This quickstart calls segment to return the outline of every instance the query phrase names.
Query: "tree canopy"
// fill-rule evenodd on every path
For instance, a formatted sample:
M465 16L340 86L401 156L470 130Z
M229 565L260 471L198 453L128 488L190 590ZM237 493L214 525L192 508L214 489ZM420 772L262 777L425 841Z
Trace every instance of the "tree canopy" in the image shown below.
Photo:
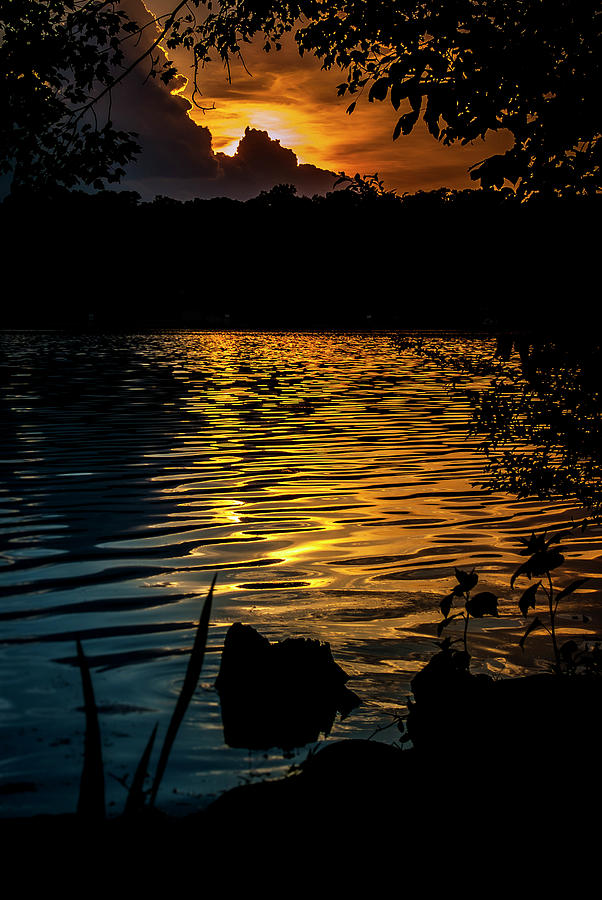
M511 132L515 143L505 154L495 155L472 168L471 176L485 187L501 187L509 180L521 197L595 193L600 190L602 115L599 99L602 50L599 0L369 0L214 0L208 3L209 14L199 23L190 14L184 26L172 31L169 44L193 47L197 69L216 51L227 65L230 56L242 53L245 43L261 34L266 50L279 49L284 33L293 31L300 52L314 53L326 68L338 67L346 74L338 93L353 97L347 112L353 111L361 93L370 101L388 101L401 113L392 136L408 135L422 118L434 138L446 144L466 143L502 128Z
M602 523L602 345L597 331L581 322L562 321L552 328L542 315L535 330L498 333L495 355L489 359L478 339L469 351L461 340L453 351L421 337L399 339L400 349L409 348L457 372L451 390L466 397L472 410L471 433L480 438L488 461L486 473L477 483L486 489L514 494L518 499L532 498L573 501L582 505L587 516ZM478 382L484 378L489 382L488 386Z
M44 187L60 185L70 187L83 183L101 187L104 181L117 181L124 174L122 166L133 158L138 148L133 135L113 128L109 118L98 119L94 107L99 97L110 88L124 59L123 39L138 29L118 4L92 0L0 0L0 70L4 81L0 95L0 174L12 173L14 185Z
M337 92L350 97L349 114L363 95L370 102L389 102L400 114L392 136L408 135L422 119L433 137L444 144L467 143L496 130L509 130L515 141L507 153L491 156L472 168L471 177L485 188L499 188L510 182L520 197L594 194L600 191L602 115L599 99L602 50L599 0L283 0L184 0L156 20L160 25L153 47L163 38L168 49L183 47L192 53L196 87L202 91L202 68L215 54L227 65L253 38L262 40L265 51L279 50L285 33L293 33L300 53L313 53L326 69L338 68L345 74ZM118 179L138 148L132 135L114 130L109 119L94 121L95 103L129 72L138 60L124 62L124 47L137 29L117 0L0 0L0 67L5 80L0 100L0 172L13 172L15 183L95 184ZM176 71L168 58L157 53L151 73L169 81Z

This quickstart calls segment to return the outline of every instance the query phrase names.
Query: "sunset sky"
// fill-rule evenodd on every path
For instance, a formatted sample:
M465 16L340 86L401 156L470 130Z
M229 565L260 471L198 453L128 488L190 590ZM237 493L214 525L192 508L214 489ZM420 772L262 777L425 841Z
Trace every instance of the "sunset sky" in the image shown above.
M463 147L445 147L435 141L420 122L412 134L392 142L392 131L399 115L388 103L360 101L351 117L345 113L350 98L337 97L336 85L344 79L340 70L322 71L319 62L311 56L300 57L291 39L280 52L264 53L260 43L250 46L244 59L250 75L238 60L231 64L231 84L220 61L216 60L199 73L200 101L212 110L187 109L181 98L192 98L191 56L184 50L171 55L188 84L180 80L177 97L162 88L158 80L141 83L141 72L136 86L131 80L117 98L119 124L139 131L143 145L151 148L129 179L141 193L164 193L174 196L250 196L267 187L273 170L275 182L293 181L301 192L311 194L330 189L331 181L314 170L293 171L298 163L337 173L378 173L388 187L401 192L447 187L460 188L474 186L467 173L468 167L496 150L503 150L511 144L506 134L494 134L486 141ZM247 127L266 133L281 145L271 144L264 135L238 148ZM131 16L141 22L146 13L139 0L123 0ZM171 8L170 0L147 0L147 5L154 14L162 14ZM280 152L280 147L292 150L297 158ZM191 130L191 120L199 127Z

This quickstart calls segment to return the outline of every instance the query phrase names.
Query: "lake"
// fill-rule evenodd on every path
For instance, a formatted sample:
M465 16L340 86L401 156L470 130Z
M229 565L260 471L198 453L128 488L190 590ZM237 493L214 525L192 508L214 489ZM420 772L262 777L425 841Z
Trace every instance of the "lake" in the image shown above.
M352 736L394 741L396 729L380 730L405 708L411 678L434 651L440 599L454 586L454 565L478 569L480 587L511 597L508 579L521 560L516 546L532 529L565 524L584 515L569 504L518 500L474 486L487 460L467 428L471 412L465 395L453 389L454 371L402 344L395 333L169 332L124 335L17 332L0 334L2 393L0 612L0 786L3 815L75 810L82 758L84 719L74 640L79 634L90 662L101 722L110 811L121 812L130 777L156 720L163 735L184 674L202 603L215 572L217 583L206 657L200 684L174 746L157 804L172 812L186 812L207 803L217 792L244 781L282 773L307 754L237 750L224 746L218 694L213 687L226 631L234 621L252 625L272 641L294 636L326 640L363 704L335 725L328 740ZM514 674L525 661L515 643L525 624L508 600L502 619L479 623L474 634L475 666L494 673ZM571 536L561 579L588 574L587 598L592 601L600 585L602 547L598 528ZM492 356L494 340L430 336L426 340L441 349Z

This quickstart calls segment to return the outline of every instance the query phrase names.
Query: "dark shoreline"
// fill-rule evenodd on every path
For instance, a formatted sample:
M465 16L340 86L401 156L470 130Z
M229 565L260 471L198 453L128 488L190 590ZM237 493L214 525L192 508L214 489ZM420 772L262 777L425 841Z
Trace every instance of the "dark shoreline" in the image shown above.
M443 331L564 330L578 317L575 330L594 320L597 307L589 285L597 281L595 232L585 222L599 212L601 198L578 198L521 204L499 192L439 190L405 197L376 196L360 197L342 190L323 197L276 197L269 193L243 203L220 198L179 203L160 196L148 204L131 192L60 192L54 197L15 194L0 204L0 220L5 226L5 279L19 290L7 298L0 320L0 328L39 327L125 331L149 328L326 330L439 329ZM564 314L575 297L580 316Z
M111 844L130 836L170 841L224 840L234 826L252 842L255 835L305 834L327 830L332 816L343 825L351 819L363 828L374 822L385 822L399 810L420 831L453 800L454 829L467 829L474 820L490 815L495 796L497 826L511 827L518 806L531 808L538 817L546 814L574 820L599 807L602 793L596 771L602 750L602 677L533 675L495 681L484 676L469 676L466 690L442 690L423 697L413 705L408 724L415 746L404 750L379 741L350 739L333 742L309 757L296 772L285 778L240 786L226 791L202 811L179 817L148 809L132 817L117 816L99 824L71 814L0 818L0 833L3 838L32 838L52 842L88 840L91 833Z

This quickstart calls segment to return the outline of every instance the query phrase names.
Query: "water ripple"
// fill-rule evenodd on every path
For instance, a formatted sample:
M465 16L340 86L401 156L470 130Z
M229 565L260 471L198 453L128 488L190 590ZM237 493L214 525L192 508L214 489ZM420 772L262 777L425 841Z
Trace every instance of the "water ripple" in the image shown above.
M336 725L335 734L368 735L383 710L402 707L409 679L433 646L423 628L436 619L439 597L449 589L454 565L477 566L485 589L507 590L518 538L538 526L566 522L574 512L568 505L521 502L474 487L485 463L475 441L467 436L468 402L450 391L449 375L432 362L400 350L388 334L163 333L122 336L33 332L2 334L0 359L2 446L0 464L0 671L2 675L0 783L37 785L37 790L11 793L9 811L32 812L74 808L83 728L73 641L81 635L93 667L109 770L118 777L131 772L156 718L167 719L180 683L193 627L214 572L220 573L202 686L183 729L165 782L191 801L235 782L250 764L245 753L223 749L218 700L212 688L225 633L232 621L250 622L274 640L295 634L330 640L336 657L352 675L350 685L366 702L346 723ZM600 541L592 532L573 541L567 555L569 570L600 579ZM261 766L279 772L287 763L273 753ZM110 785L112 803L123 803L119 785ZM474 352L492 353L492 342L482 341ZM118 732L109 711L120 711Z

